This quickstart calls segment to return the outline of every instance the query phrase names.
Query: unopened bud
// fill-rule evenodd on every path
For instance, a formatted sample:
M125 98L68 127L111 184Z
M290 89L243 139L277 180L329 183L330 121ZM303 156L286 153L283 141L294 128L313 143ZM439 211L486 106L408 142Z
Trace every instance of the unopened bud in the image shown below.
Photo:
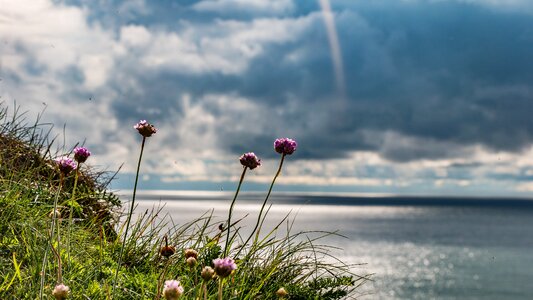
M207 266L202 269L201 276L205 281L208 281L212 279L215 273L214 269L208 266Z
M192 257L188 257L190 258L187 258L186 263L188 266L192 268L193 267L197 264L197 262L196 258Z

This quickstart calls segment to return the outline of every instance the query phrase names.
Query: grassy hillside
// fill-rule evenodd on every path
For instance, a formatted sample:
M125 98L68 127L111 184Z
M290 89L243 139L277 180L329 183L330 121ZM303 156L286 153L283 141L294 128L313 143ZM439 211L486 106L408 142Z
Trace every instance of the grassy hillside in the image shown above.
M116 224L121 206L119 199L105 189L113 174L94 170L84 163L79 165L79 171L63 176L54 158L71 155L72 147L58 150L50 134L49 125L27 121L19 111L10 112L3 106L0 110L0 287L0 299L54 299L53 290L60 282L70 289L67 299L172 299L172 282L166 280L178 280L181 299L273 299L280 297L288 299L341 299L357 297L357 288L368 278L353 274L352 267L340 262L330 264L329 247L315 243L324 233L291 233L275 229L248 243L238 233L238 222L231 223L229 230L232 234L227 253L223 250L229 231L223 220L214 220L211 215L206 214L187 224L175 224L169 219L158 217L158 208L146 213L130 223L128 236L123 244L125 224ZM226 256L234 260L236 269L224 277L223 273L213 276L206 275L206 267L217 267L213 260ZM62 294L56 291L55 298L64 299ZM58 215L54 216L55 201ZM124 243L122 258L121 249Z

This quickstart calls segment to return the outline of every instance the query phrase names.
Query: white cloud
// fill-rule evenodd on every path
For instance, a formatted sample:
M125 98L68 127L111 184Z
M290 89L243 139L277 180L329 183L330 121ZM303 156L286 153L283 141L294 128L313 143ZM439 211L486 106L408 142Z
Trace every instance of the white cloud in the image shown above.
M291 12L294 8L293 0L203 0L193 5L193 9L200 11L206 11L219 13L240 11L250 13L277 14Z

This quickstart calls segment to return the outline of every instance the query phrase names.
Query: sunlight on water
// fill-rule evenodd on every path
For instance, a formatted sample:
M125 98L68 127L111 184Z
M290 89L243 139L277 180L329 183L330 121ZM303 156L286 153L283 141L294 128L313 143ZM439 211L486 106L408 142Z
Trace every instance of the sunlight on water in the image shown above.
M362 299L507 299L527 299L532 293L533 272L524 266L533 266L533 255L530 250L533 245L533 211L527 210L471 208L455 207L394 206L314 205L302 203L277 203L274 197L264 232L272 228L289 214L289 224L295 217L292 232L320 230L325 231L335 231L347 237L329 236L322 243L341 248L335 251L335 255L345 262L364 265L355 266L354 271L359 274L374 274L373 281L366 284L360 292L366 295ZM169 201L145 200L140 196L136 209L137 213L164 205L163 212L179 224L195 219L204 213L212 210L216 221L225 221L231 198L227 193L192 193L180 195L199 200L173 200ZM244 196L235 203L234 220L247 216L241 223L244 233L252 227L260 207L261 197ZM285 235L287 226L282 226L278 234ZM155 196L165 198L163 193Z

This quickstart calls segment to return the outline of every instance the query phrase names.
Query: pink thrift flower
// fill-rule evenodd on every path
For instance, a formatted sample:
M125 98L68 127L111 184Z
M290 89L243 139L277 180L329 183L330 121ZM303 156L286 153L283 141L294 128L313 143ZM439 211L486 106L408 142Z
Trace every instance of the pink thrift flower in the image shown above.
M70 288L67 286L63 284L58 284L60 285L55 286L54 290L52 291L52 295L58 300L63 300L67 298L70 292Z
M76 169L77 166L73 160L67 157L62 157L60 158L55 160L56 163L61 173L66 176L67 175L72 171Z
M165 282L163 292L163 296L168 300L177 300L184 292L184 288L182 287L180 282L176 280L168 280L166 281Z
M214 269L215 271L218 276L223 278L229 276L232 272L233 270L237 269L237 266L232 258L226 258L220 259L222 258L218 258L214 260L213 259Z
M290 155L296 151L297 146L297 142L289 138L281 138L275 140L274 145L275 151L278 153L286 155Z
M88 158L91 154L91 153L87 148L83 147L76 147L74 150L74 159L79 163L84 163Z
M248 169L253 169L261 165L260 159L252 152L251 152L243 154L240 158L239 157L240 163L244 166L250 168Z

